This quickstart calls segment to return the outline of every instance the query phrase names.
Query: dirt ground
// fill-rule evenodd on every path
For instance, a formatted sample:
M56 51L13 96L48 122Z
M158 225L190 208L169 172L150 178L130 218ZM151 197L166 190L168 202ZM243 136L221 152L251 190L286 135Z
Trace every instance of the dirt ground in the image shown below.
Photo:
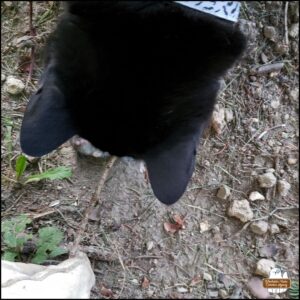
M248 37L248 48L241 62L234 67L224 79L218 102L219 110L225 112L224 128L219 132L211 128L199 143L196 167L193 177L184 196L174 206L166 207L156 199L140 168L140 163L128 158L119 159L112 168L101 195L102 203L100 208L96 209L81 242L82 248L89 256L97 279L91 298L170 298L175 299L206 298L258 298L263 296L249 287L249 282L255 274L257 262L266 256L288 272L290 278L299 280L298 147L299 125L299 57L298 47L299 9L297 2L255 1L242 2L240 25ZM72 166L73 176L68 180L47 181L22 185L16 183L14 169L16 158L21 152L19 142L19 131L22 118L30 93L34 90L41 71L41 53L46 39L53 28L61 10L54 1L37 1L33 3L33 24L36 28L35 68L32 81L27 85L24 92L16 96L9 95L4 88L8 76L13 76L26 83L31 42L20 42L20 37L28 36L29 24L29 3L24 1L3 1L1 5L1 47L2 59L1 63L2 121L1 126L2 220L25 212L34 217L34 228L51 224L60 227L64 233L64 246L70 246L101 175L104 161L78 158L70 144L66 143L57 150L35 162L30 163L25 174L30 174L56 166ZM264 195L265 200L249 201L255 219L278 225L279 232L254 233L249 222L243 224L239 219L228 216L228 208L234 200L248 199L252 191L257 191ZM277 187L261 188L256 177L267 172L272 172L278 180L286 180L291 186L284 196ZM173 234L165 229L175 215L184 220L184 227ZM219 188L224 184L232 191L227 199L221 199L216 196ZM282 62L270 71L261 71L260 66ZM281 299L288 298L288 293L272 294L270 298ZM266 254L266 248L276 250ZM57 200L55 208L50 206Z

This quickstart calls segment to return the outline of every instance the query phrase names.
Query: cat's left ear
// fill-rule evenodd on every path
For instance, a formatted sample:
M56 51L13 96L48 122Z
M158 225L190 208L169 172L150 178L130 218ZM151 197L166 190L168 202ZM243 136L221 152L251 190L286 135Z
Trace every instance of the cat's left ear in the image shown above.
M54 72L51 69L46 71L40 88L31 98L29 102L23 119L20 136L21 147L23 152L31 156L39 157L46 154L55 149L76 134L68 108L66 107L64 95L57 83Z

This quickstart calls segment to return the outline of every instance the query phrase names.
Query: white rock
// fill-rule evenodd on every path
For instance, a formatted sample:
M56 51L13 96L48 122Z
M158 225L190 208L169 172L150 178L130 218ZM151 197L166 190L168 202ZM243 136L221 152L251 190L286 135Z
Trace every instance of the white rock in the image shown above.
M274 168L270 168L266 170L265 173L275 173L275 169Z
M291 90L289 94L289 97L291 101L297 102L299 99L299 88L294 88L296 89Z
M217 104L213 113L211 123L211 124L213 128L217 134L217 135L221 134L222 131L226 124L225 121L225 112L224 108L220 108Z
M91 289L95 283L95 276L92 270L89 259L87 258L86 254L79 252L77 256L66 260L58 265L45 266L15 262L1 261L1 268L2 272L1 277L1 296L4 298L40 299L47 298L53 299L57 298L68 299L73 298L77 299L82 298L90 298L90 293Z
M224 299L228 298L228 296L229 296L227 291L224 289L220 289L218 293L221 298Z
M225 118L227 123L231 122L234 118L233 111L231 109L227 108L225 111Z
M291 187L291 186L287 181L283 180L279 180L277 184L277 188L280 195L282 196L286 196L288 193Z
M204 272L203 275L203 279L207 281L212 281L212 275L208 273Z
M25 86L21 80L15 78L10 76L11 77L8 77L5 84L5 88L6 92L12 95L16 95L21 93L24 90Z
M230 194L231 194L230 189L227 185L222 185L219 189L217 195L217 196L219 199L223 199L224 200L228 198Z
M1 74L1 82L4 82L6 80L6 76L3 74Z
M273 234L280 233L280 229L278 225L276 224L272 224L269 226L269 230L271 234Z
M271 260L267 259L262 259L257 262L257 266L256 269L255 274L264 276L265 277L269 277L269 276L271 269L275 268L275 262Z
M183 287L177 287L177 291L180 293L187 293L188 291L188 289Z
M276 109L279 108L280 104L280 101L278 100L274 100L270 102L272 103L270 104L272 108Z
M234 200L231 204L227 212L229 216L235 217L239 219L244 223L252 219L253 217L253 211L252 211L248 201L245 199L241 200Z
M268 229L268 223L264 221L255 221L257 222L253 222L250 226L251 230L255 233L259 235L262 235L266 233Z
M152 250L154 246L154 242L153 241L149 241L148 243L147 241L147 249L148 251Z
M261 200L265 200L265 197L260 193L256 191L252 192L251 192L249 196L249 200L252 201Z
M290 165L295 165L297 163L298 159L294 157L289 157L287 163Z
M266 188L270 188L274 186L276 184L277 180L273 173L268 172L268 173L263 174L258 176L258 180L260 187Z
M289 36L293 38L296 38L299 34L299 23L296 23L292 24L289 30Z
M203 221L205 222L200 222L200 232L202 233L210 229L210 223L209 225L208 221Z

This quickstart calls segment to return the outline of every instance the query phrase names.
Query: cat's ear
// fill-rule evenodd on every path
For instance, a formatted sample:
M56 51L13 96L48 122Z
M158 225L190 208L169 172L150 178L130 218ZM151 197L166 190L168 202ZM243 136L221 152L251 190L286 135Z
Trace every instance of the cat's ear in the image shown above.
M161 148L148 155L144 158L146 163L150 182L155 196L162 202L169 205L174 203L182 196L193 173L194 169L196 150L196 144L197 138L190 137L177 142L173 145L164 145L163 149Z
M76 134L74 127L73 128L71 117L65 103L65 97L62 91L56 83L54 71L50 69L45 72L41 85L37 92L31 97L26 110L21 127L20 140L21 147L23 152L31 156L39 157L48 153L55 149Z

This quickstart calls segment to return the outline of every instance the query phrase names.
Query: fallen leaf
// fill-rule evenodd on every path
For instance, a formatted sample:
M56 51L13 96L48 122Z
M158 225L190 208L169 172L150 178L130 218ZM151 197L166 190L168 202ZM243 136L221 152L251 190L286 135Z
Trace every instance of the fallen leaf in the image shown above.
M165 222L164 224L164 228L166 232L171 233L176 233L180 228L181 227L177 224L169 223L170 222Z
M202 275L196 275L191 281L190 286L193 286L197 285L202 281L201 276Z
M180 228L184 229L184 219L179 215L175 214L173 217L174 222L179 226L180 226Z
M108 289L103 286L102 286L100 291L101 295L107 298L111 298L113 295L113 291L112 293L111 289Z
M144 276L142 282L141 286L142 286L143 289L147 289L149 287L150 283L150 282L147 277Z

